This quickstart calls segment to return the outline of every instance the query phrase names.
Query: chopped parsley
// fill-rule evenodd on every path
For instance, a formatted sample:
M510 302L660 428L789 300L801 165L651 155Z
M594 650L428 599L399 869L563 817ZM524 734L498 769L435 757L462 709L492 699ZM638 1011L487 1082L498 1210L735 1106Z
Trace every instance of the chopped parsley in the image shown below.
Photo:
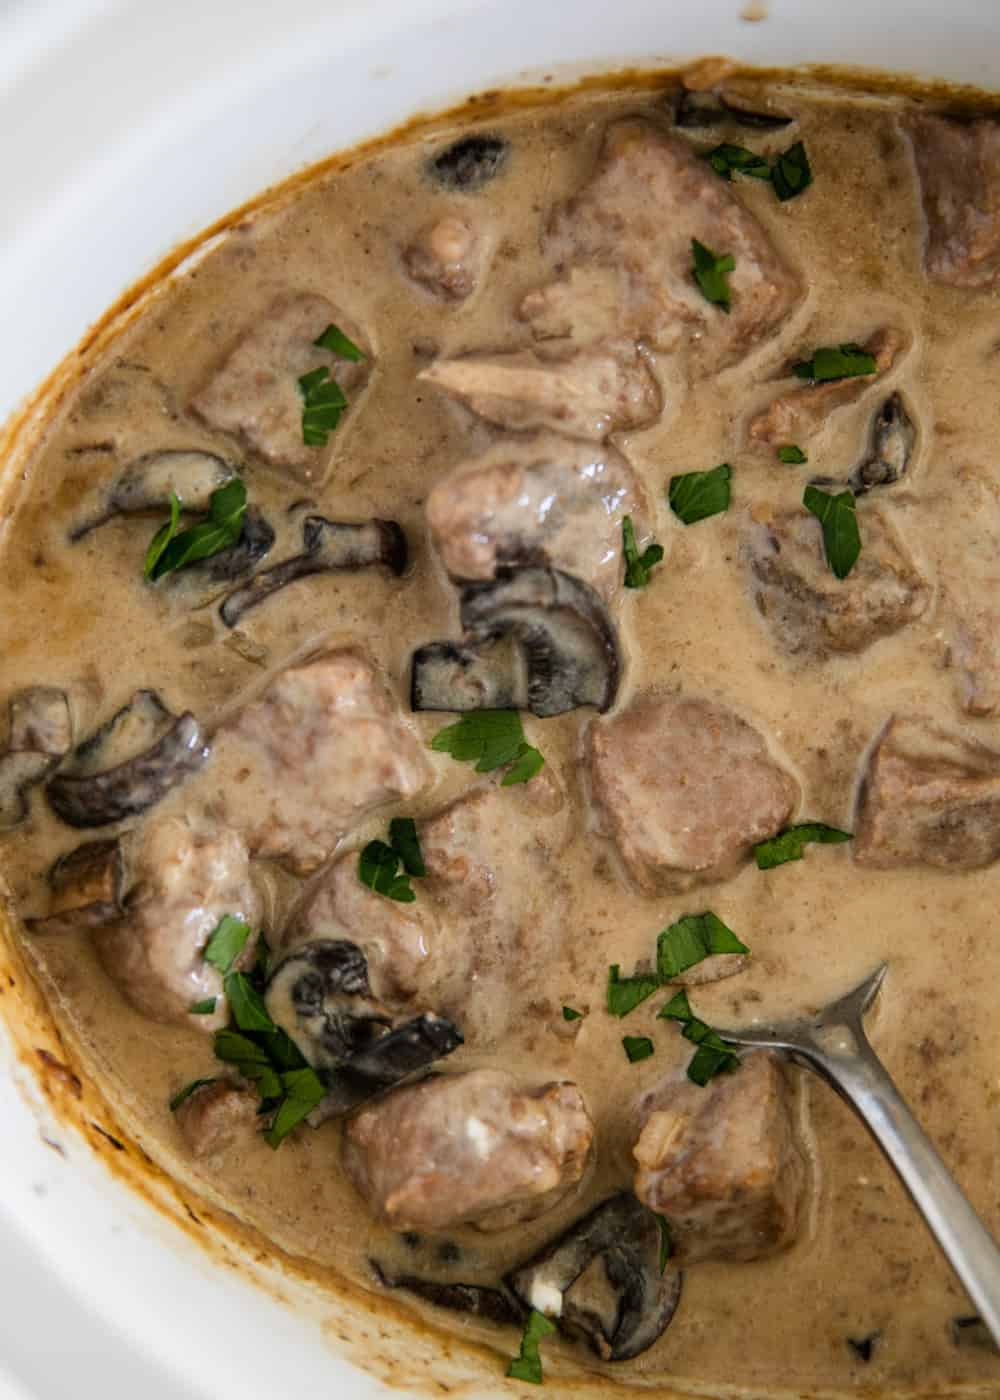
M280 1078L284 1095L265 1134L265 1139L272 1148L277 1148L288 1133L308 1116L318 1105L324 1096L325 1089L316 1072L308 1067L282 1072Z
M735 259L731 254L717 255L696 239L691 240L693 262L692 271L694 279L706 300L728 314L731 308L731 291L727 280L728 274L735 270Z
M565 1022L574 1022L582 1019L585 1014L565 1004L562 1008L562 1017Z
M189 1007L189 1014L196 1015L210 1015L215 1012L217 1001L217 997L211 997L193 1004Z
M638 550L632 518L627 515L622 520L623 550L625 562L625 587L635 589L646 586L649 582L652 568L663 559L664 549L657 543L651 543L640 556Z
M420 877L426 875L426 867L424 863L414 820L410 818L394 818L390 824L390 844L374 839L362 849L359 858L358 875L361 882L375 892L398 902L412 902L416 899L410 880L411 876Z
M785 202L803 193L812 182L812 171L803 143L798 141L775 159L771 173L773 185L779 201Z
M316 347L325 349L344 359L355 362L361 362L367 357L360 349L339 327L331 323L313 343Z
M507 1377L535 1384L541 1384L543 1380L542 1362L539 1349L540 1343L543 1339L555 1333L557 1327L542 1313L533 1309L529 1316L524 1328L518 1357L511 1360L506 1373Z
M621 1018L631 1013L639 1004L657 991L664 984L658 974L642 974L625 978L620 977L620 965L610 965L607 987L607 1009L610 1014Z
M301 425L303 442L311 446L325 446L330 432L336 429L349 402L327 366L320 366L302 375L297 382L303 401ZM347 360L358 362L366 358L364 354L337 326L330 324L313 343L319 348L325 349Z
M225 915L220 921L211 935L203 951L203 959L224 975L229 973L234 963L242 951L250 935L250 928L246 923L232 915Z
M825 556L834 575L841 580L847 577L860 555L862 544L857 520L855 497L849 489L833 495L809 484L803 494L803 504L819 521L822 528Z
M668 487L668 500L673 513L687 526L728 510L731 498L731 466L724 463L708 471L696 471L673 476Z
M239 972L230 972L223 978L223 985L233 1018L239 1030L245 1032L261 1031L268 1032L276 1032L277 1028L267 1011L261 994L254 986L246 974Z
M723 1041L716 1031L691 1012L686 991L681 990L658 1012L658 1019L674 1020L680 1023L682 1036L698 1047L687 1068L688 1077L695 1083L703 1087L717 1074L735 1069L739 1063L739 1057L734 1047Z
M433 750L450 754L456 761L475 762L477 772L485 773L511 764L500 785L506 786L530 781L544 766L544 758L540 752L526 741L519 712L512 710L480 710L463 715L460 720L440 730L433 738L430 746Z
M659 1265L661 1276L665 1271L666 1267L673 1250L672 1232L669 1222L664 1216L657 1214L657 1219L660 1231L660 1242Z
M729 143L721 143L706 153L704 157L712 167L715 172L728 181L732 181L734 173L766 181L771 179L771 170L766 157L755 153L742 146Z
M171 1112L175 1112L185 1102L199 1089L217 1082L215 1078L198 1078L185 1086L169 1101L169 1108Z
M782 463L799 465L807 463L808 459L807 455L797 444L788 444L777 447L777 457Z
M657 971L663 982L669 982L688 969L709 957L719 954L746 954L749 950L723 922L711 910L700 914L686 915L660 933L657 946Z
M214 556L236 544L242 532L246 507L246 488L240 477L235 477L210 495L208 517L184 530L179 530L182 503L175 493L171 493L171 518L154 536L148 548L144 564L144 578L153 582L197 562Z
M847 378L871 375L877 373L877 365L874 356L855 343L850 342L835 346L817 348L810 359L799 361L792 365L792 372L799 378L819 382L829 382Z
M630 1063L640 1062L652 1056L654 1052L653 1042L649 1037L641 1036L624 1036L621 1042Z
M801 860L805 846L810 843L829 844L839 844L852 839L852 834L822 823L813 822L794 825L770 839L756 845L754 851L757 867L762 870L768 870L789 862Z
M219 1060L234 1065L243 1077L255 1084L263 1104L280 1100L283 1090L280 1076L281 1070L276 1067L271 1054L266 1046L235 1030L225 1029L217 1032L214 1041L214 1053Z

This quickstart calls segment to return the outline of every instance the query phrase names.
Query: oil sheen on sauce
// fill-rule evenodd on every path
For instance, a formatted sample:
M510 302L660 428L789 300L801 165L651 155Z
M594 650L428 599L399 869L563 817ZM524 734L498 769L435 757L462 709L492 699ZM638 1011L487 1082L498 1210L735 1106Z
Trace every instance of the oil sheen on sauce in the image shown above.
M62 406L23 480L7 482L0 518L0 648L5 694L30 683L69 690L77 735L87 733L141 685L211 720L316 641L361 638L403 696L414 641L458 634L455 594L433 556L421 506L441 473L488 445L494 433L414 379L432 355L524 344L513 307L550 272L540 242L543 220L591 171L603 129L614 115L661 108L657 94L616 91L506 114L488 124L513 142L505 176L468 200L496 250L481 290L458 310L417 290L401 270L400 246L456 199L426 183L426 156L458 133L446 127L326 174L242 221L150 305ZM909 482L893 504L917 567L933 585L944 561L961 561L966 524L957 483L965 469L996 475L996 295L960 296L925 279L915 178L899 124L900 100L824 92L788 94L816 176L807 198L778 204L769 185L743 180L736 191L808 281L807 297L777 337L731 370L688 382L660 357L666 409L656 426L616 440L645 483L666 557L649 588L623 598L618 621L628 666L621 701L653 684L719 700L752 720L795 769L805 814L850 830L856 784L868 746L891 713L920 712L1000 748L1000 724L958 713L937 609L861 654L807 667L788 665L757 616L738 557L738 533L747 511L798 505L808 471L838 473L857 460L878 390L835 416L810 443L808 469L744 452L744 421L772 398L779 369L800 346L863 339L880 325L899 325L914 341L901 374L922 434ZM587 713L527 725L566 789L573 836L547 867L509 949L518 974L493 966L476 992L487 1029L451 1066L502 1065L530 1081L566 1077L580 1084L597 1127L598 1166L575 1195L538 1221L495 1236L457 1229L458 1263L433 1240L416 1260L439 1277L490 1282L611 1190L629 1185L635 1099L685 1062L687 1047L647 1001L623 1024L603 1013L607 965L650 958L657 931L688 911L712 907L753 950L745 972L691 994L700 1015L722 1025L810 1011L845 991L885 958L892 967L871 1028L878 1050L988 1225L1000 1231L1000 1036L996 1015L1000 941L989 926L1000 892L997 867L957 874L924 868L879 873L854 864L846 847L812 849L805 860L764 873L749 865L723 884L687 895L647 897L630 890L591 815L579 744ZM411 541L412 567L401 581L374 572L304 580L247 617L238 647L199 598L142 584L150 521L115 520L73 546L66 539L80 499L131 459L157 446L218 447L218 438L178 412L244 324L287 287L324 294L368 335L378 362L364 401L333 441L330 475L311 495L330 518L399 520ZM791 1251L757 1264L702 1264L688 1269L681 1308L659 1345L615 1375L764 1389L1000 1386L1000 1361L987 1351L955 1347L950 1321L971 1309L895 1179L850 1113L823 1087L802 1081L800 1110L812 1153L813 1195L807 1228ZM373 1285L368 1258L414 1264L406 1245L373 1223L340 1169L338 1126L297 1133L275 1153L260 1140L204 1165L189 1158L166 1105L182 1083L216 1071L209 1037L142 1019L107 981L84 934L31 939L22 945L60 1019L142 1145L166 1168L294 1254ZM44 912L44 870L80 838L54 819L36 791L28 825L0 840L0 864L23 914ZM684 529L665 506L669 477L725 461L733 465L733 509L695 529ZM250 463L243 472L252 500L276 518L303 490L281 474ZM435 754L436 784L407 815L436 811L475 781L467 767ZM621 1052L621 1032L653 1037L654 1057L632 1066ZM589 1013L571 1036L560 1018L564 1002ZM289 879L274 886L276 924L295 890ZM383 831L390 810L350 837L352 847ZM415 729L429 742L442 717L414 716ZM879 1335L867 1363L847 1339ZM780 149L781 134L751 141L755 148Z

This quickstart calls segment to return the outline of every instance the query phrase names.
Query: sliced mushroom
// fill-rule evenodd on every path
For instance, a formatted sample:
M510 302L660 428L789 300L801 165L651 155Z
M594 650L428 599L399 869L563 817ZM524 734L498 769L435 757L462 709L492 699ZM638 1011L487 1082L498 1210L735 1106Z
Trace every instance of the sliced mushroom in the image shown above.
M430 1067L435 1061L450 1054L464 1042L458 1027L448 1019L431 1013L425 1013L392 1029L323 1077L328 1086L328 1093L307 1120L314 1127L330 1118L341 1117Z
M51 893L48 916L28 921L33 932L57 933L98 928L112 922L120 916L123 885L123 865L119 843L115 838L86 842L57 859L48 872L47 880Z
M527 705L527 675L520 652L506 638L484 643L465 645L437 641L418 649L413 655L411 679L411 708L415 711L465 711L483 709L521 709Z
M138 691L112 719L76 748L72 758L47 784L46 790L50 806L63 821L74 827L103 826L147 810L208 759L209 749L202 726L189 711L176 718L152 691Z
M12 829L25 820L28 814L28 790L42 781L54 768L69 749L72 741L71 719L67 697L63 691L51 687L35 686L16 693L9 700L9 733L7 751L0 755L0 831Z
M715 90L695 91L681 88L674 105L674 117L675 125L682 128L706 128L726 124L733 124L747 128L767 131L786 127L794 122L795 118L771 111L752 111L733 102Z
M599 1357L607 1361L626 1361L648 1349L664 1332L679 1303L683 1274L669 1266L661 1272L662 1235L658 1217L628 1192L605 1201L527 1263L508 1274L505 1283L526 1308L534 1308L551 1317L569 1338L584 1338Z
M260 573L245 585L228 595L220 607L220 615L227 627L235 627L245 614L282 588L298 579L325 572L360 569L371 565L384 564L397 576L405 570L407 559L406 538L397 522L377 519L361 524L334 522L318 515L309 515L303 523L303 553L283 561Z
M146 454L129 464L104 495L98 513L74 528L70 535L71 541L76 541L116 516L169 508L172 494L177 495L186 511L208 510L211 495L236 474L236 467L206 450L157 450Z
M447 189L467 193L476 192L499 174L508 159L510 151L509 143L499 136L478 134L459 139L431 160L428 170L432 178Z
M316 1069L333 1069L369 1046L390 1028L393 1020L384 1007L371 996L366 958L357 944L344 940L323 939L300 946L278 964L270 978L265 1001L272 1020L290 1036L308 1062Z
M867 455L854 469L849 478L849 485L855 496L860 496L875 487L893 484L905 475L912 459L917 436L916 425L908 413L902 395L896 392L889 397L877 412L872 423L870 449Z
M580 580L554 569L528 567L499 571L495 581L468 586L462 594L461 619L466 632L456 663L449 672L447 643L423 648L414 655L411 688L414 708L441 708L455 711L498 707L494 698L485 703L477 698L509 694L538 717L551 717L587 704L605 712L614 702L622 671L617 637L606 608L596 592ZM494 654L485 649L490 640L510 637L522 653L527 679L522 695L513 667L497 654L502 664L493 670L490 664ZM449 678L456 683L453 693L446 688Z
M274 528L259 510L251 506L246 511L243 528L239 538L234 545L205 561L203 566L196 566L199 572L204 568L204 577L214 583L226 583L231 582L251 572L270 551L275 541L276 535Z
M446 1283L406 1274L391 1276L375 1259L369 1261L379 1283L387 1289L399 1289L410 1293L435 1306L484 1319L497 1325L522 1326L527 1311L518 1300L501 1290L474 1284Z

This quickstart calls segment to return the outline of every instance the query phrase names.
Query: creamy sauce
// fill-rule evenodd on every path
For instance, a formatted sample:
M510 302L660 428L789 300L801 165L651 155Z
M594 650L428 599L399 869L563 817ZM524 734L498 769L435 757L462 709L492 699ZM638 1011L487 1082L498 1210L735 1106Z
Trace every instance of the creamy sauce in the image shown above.
M141 685L213 722L315 642L360 638L404 697L413 646L459 633L455 593L434 557L421 507L436 479L499 435L414 379L433 355L522 347L528 336L512 309L552 273L540 237L545 218L589 176L608 119L657 106L657 97L616 92L491 122L513 145L504 175L473 196L453 196L426 183L424 160L455 131L386 149L308 185L232 229L124 334L63 405L22 480L8 481L0 519L0 644L5 692L43 682L69 691L77 736L90 732ZM652 956L657 932L682 914L711 907L753 950L738 976L691 992L697 1012L716 1025L747 1024L814 1010L847 990L885 958L892 966L871 1025L875 1045L987 1224L1000 1232L1000 1040L995 1013L1000 947L988 924L1000 890L998 871L873 870L852 863L849 847L813 848L805 860L764 873L749 865L723 884L681 896L645 897L627 888L611 845L596 831L580 755L588 712L525 724L567 792L567 842L522 901L509 943L516 974L493 961L474 995L486 1012L449 1068L502 1065L529 1080L568 1078L580 1085L597 1128L598 1163L571 1197L541 1219L496 1236L456 1229L457 1262L437 1238L413 1248L373 1223L340 1169L338 1126L297 1133L275 1153L258 1139L207 1163L189 1157L166 1104L184 1082L217 1071L209 1037L140 1017L105 977L86 933L21 938L54 1008L142 1146L171 1171L293 1254L374 1286L368 1259L442 1278L490 1282L611 1191L631 1184L636 1098L686 1063L688 1046L655 1016L655 997L621 1023L603 1012L608 963L631 966ZM963 470L994 478L996 293L960 294L925 279L916 182L894 99L784 93L816 175L808 197L779 205L768 185L746 180L735 189L807 282L808 294L778 335L734 368L700 379L662 355L653 359L667 408L655 426L614 439L644 483L666 557L648 589L623 595L617 615L628 672L618 703L654 685L722 702L753 722L803 786L802 815L852 829L855 790L868 747L892 712L924 714L1000 748L1000 724L958 712L937 597L921 618L857 656L804 666L780 654L753 606L738 545L749 512L798 506L807 472L842 474L860 458L871 413L888 386L901 383L922 431L908 479L882 500L930 586L963 554L964 525L956 483ZM300 581L246 617L236 642L185 582L152 590L140 581L152 521L119 518L70 547L81 502L133 458L156 447L221 447L183 408L241 329L287 288L324 294L368 337L377 361L365 392L337 434L326 484L304 488L330 519L397 519L410 539L412 566L400 581L374 571ZM995 1394L1000 1362L990 1351L954 1345L950 1320L972 1310L865 1130L825 1088L802 1081L799 1106L812 1157L813 1193L808 1225L791 1251L755 1264L702 1263L688 1270L678 1315L654 1350L613 1374L761 1390L870 1385L945 1389L975 1382ZM772 399L784 364L804 346L864 340L881 325L902 327L914 345L885 382L833 418L810 442L808 469L745 450L744 423ZM420 228L460 205L489 233L493 261L477 295L458 307L423 293L405 276L400 251ZM1 867L25 917L46 912L45 870L81 837L57 822L36 789L27 825L0 839ZM686 530L665 507L669 476L724 461L734 465L732 511ZM305 491L293 478L251 463L242 470L252 500L276 523ZM433 754L436 781L405 814L434 814L476 781L470 768ZM621 1034L652 1036L655 1056L631 1066L621 1051ZM277 883L271 929L280 925L299 887L288 877ZM351 834L346 849L384 832L390 808ZM748 137L753 149L784 150L785 132ZM445 721L432 714L411 721L426 742ZM589 1013L570 1034L560 1015L564 1002ZM847 1342L880 1334L867 1364ZM267 563L294 551L288 524ZM159 810L193 800L183 786Z

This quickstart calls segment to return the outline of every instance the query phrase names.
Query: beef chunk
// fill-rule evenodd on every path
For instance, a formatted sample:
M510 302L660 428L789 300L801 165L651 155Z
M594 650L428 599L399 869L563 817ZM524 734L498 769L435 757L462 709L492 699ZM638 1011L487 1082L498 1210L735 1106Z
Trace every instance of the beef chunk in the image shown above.
M778 642L789 653L818 658L861 651L923 615L931 593L884 515L875 508L859 512L863 550L846 580L837 579L826 562L820 523L803 510L776 511L751 522L744 535L742 549L756 606Z
M571 336L579 345L608 336L644 341L661 350L673 350L685 333L705 368L718 368L739 361L751 348L773 334L802 295L801 279L785 262L756 218L748 212L732 189L698 158L687 142L643 119L624 119L609 125L596 171L580 192L554 214L545 245L563 271L559 279L526 297L520 311L540 337ZM706 301L692 278L692 239L697 239L719 255L732 254L736 266L729 278L733 307L728 315Z
M421 229L403 255L404 264L410 276L433 294L446 301L457 302L465 300L475 291L481 276L485 253L483 241L468 219L455 215L447 215Z
M350 1120L344 1134L344 1162L348 1175L377 1217L395 1230L442 1231L467 1221L492 1229L542 1213L582 1176L593 1139L593 1126L579 1090L567 1082L526 1088L505 1071L478 1070L432 1077L415 1086L399 1089Z
M876 374L825 382L811 383L780 395L750 421L748 432L751 442L772 446L806 441L822 427L834 410L857 402L868 389L892 370L909 343L907 337L897 329L891 327L878 330L863 347L875 359Z
M993 716L1000 712L1000 555L996 546L1000 529L1000 487L988 470L963 465L950 473L945 488L926 498L926 508L935 528L927 532L926 545L934 556L949 663L954 670L958 703L966 713L977 716Z
M543 346L539 350L473 355L436 362L418 376L464 402L474 413L502 427L517 430L549 430L572 437L600 441L614 431L631 429L653 422L662 412L661 392L644 359L632 345L608 342L580 351L570 344Z
M407 726L369 659L357 649L340 649L320 653L279 673L261 695L219 728L205 779L218 794L213 805L224 821L242 831L253 855L279 860L298 873L309 873L325 861L341 838L359 818L388 800L413 797L430 781L430 769L417 738Z
M995 286L1000 274L1000 123L994 120L961 121L920 113L910 122L910 132L926 222L925 268L930 279L952 286L971 288Z
M777 833L786 823L800 796L796 780L773 759L762 736L735 713L710 701L677 695L660 697L646 695L611 720L594 722L588 735L592 788L607 833L612 837L631 877L645 893L683 889L697 882L727 878L750 853L753 845Z
M212 1032L227 1025L227 1009L220 973L201 956L207 941L225 914L243 919L256 931L261 905L251 881L246 847L234 831L189 817L153 816L121 840L124 873L124 918L93 933L104 969L134 1007L154 1020L177 1023ZM257 941L254 931L236 965L241 968L252 964ZM216 997L214 1014L190 1016L192 1005Z
M640 1201L669 1220L677 1264L710 1259L749 1261L775 1254L793 1243L799 1226L806 1181L805 1161L795 1139L788 1081L777 1057L765 1051L744 1056L738 1069L721 1075L704 1088L685 1080L668 1084L655 1091L644 1106L642 1130L633 1150L638 1162L634 1190Z
M314 342L332 322L362 349L366 349L357 328L325 298L309 294L283 294L255 319L201 391L193 398L191 407L210 427L236 437L244 446L302 482L319 483L325 473L326 453L303 442L302 423L303 398L297 380L309 371L326 366L350 402L356 398L367 380L371 363L370 354L357 363L315 346Z
M198 1088L176 1109L175 1120L192 1155L200 1159L215 1156L248 1139L254 1131L258 1122L259 1100L255 1094L226 1081L219 1080Z
M628 513L636 522L637 535L642 533L638 518L646 511L642 489L626 459L611 446L598 447L549 435L503 441L473 461L460 465L437 483L427 499L427 516L434 541L448 573L458 580L490 580L501 566L522 563L539 563L560 569L592 585L607 598L621 582L622 518Z
M1000 858L1000 752L919 718L893 717L880 737L870 755L861 790L852 851L857 862L880 869L924 864L951 869L970 869L986 866Z

